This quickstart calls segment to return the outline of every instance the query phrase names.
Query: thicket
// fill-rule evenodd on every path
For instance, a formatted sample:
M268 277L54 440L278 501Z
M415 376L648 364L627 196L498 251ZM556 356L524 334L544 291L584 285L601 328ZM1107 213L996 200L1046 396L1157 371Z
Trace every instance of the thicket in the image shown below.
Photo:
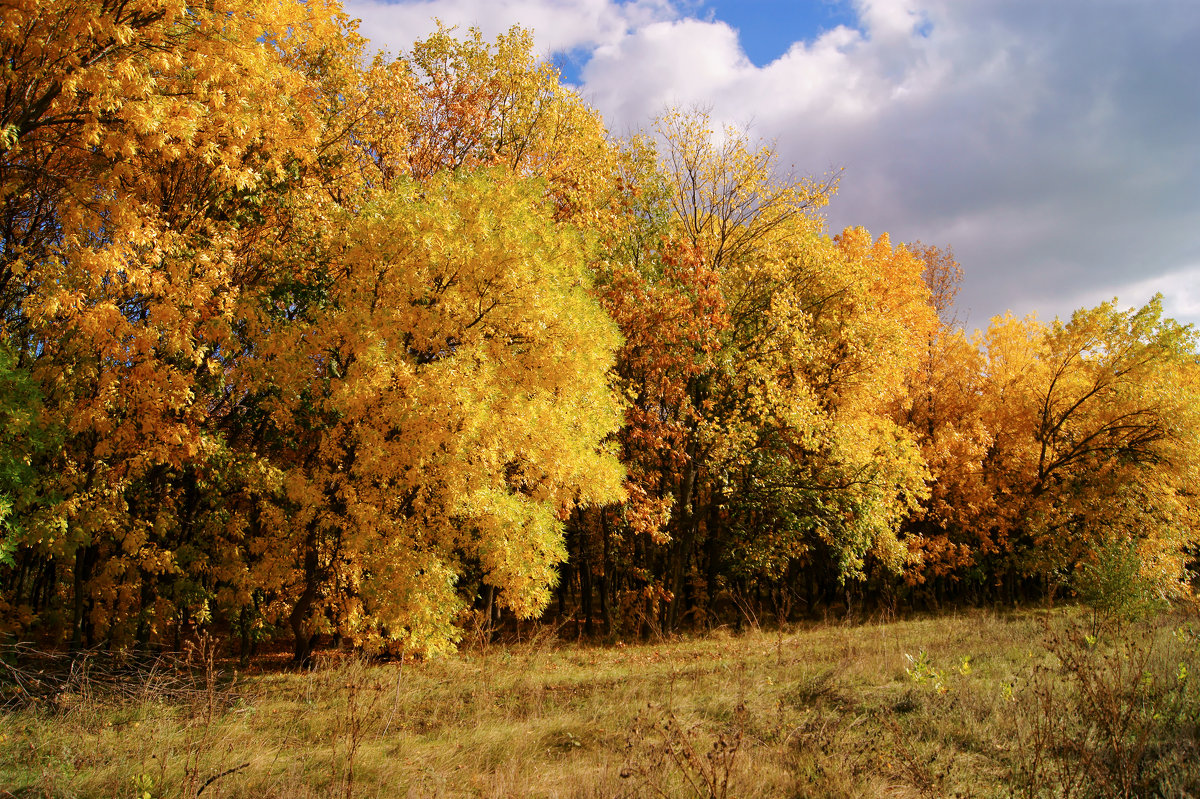
M0 139L0 632L46 645L176 648L207 628L232 633L246 657L260 640L287 640L302 663L322 641L342 641L370 652L435 652L500 619L554 614L587 632L630 637L768 616L777 620L867 600L893 607L1084 592L1104 609L1186 595L1197 538L1198 388L1195 332L1162 316L1158 299L1133 311L1109 302L1051 323L1002 316L973 338L953 318L959 268L949 250L848 229L831 236L820 218L836 180L794 177L739 130L712 131L704 115L667 114L648 135L618 141L515 30L493 42L441 30L399 57L368 60L354 26L333 3L28 0L6 8L0 33L4 85Z

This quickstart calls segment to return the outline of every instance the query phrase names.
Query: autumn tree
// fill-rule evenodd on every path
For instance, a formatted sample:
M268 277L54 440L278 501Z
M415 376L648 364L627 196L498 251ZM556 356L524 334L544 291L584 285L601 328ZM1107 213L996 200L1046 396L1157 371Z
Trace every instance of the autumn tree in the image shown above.
M498 170L459 176L446 172L422 182L398 185L346 221L334 245L326 295L295 318L270 324L277 333L264 342L254 382L269 396L269 421L282 445L275 456L284 472L283 503L272 509L264 542L286 542L292 560L261 565L281 578L275 589L295 635L297 659L305 659L314 632L337 632L370 647L394 640L417 649L440 649L455 639L453 620L462 602L455 589L464 567L473 562L517 616L530 616L545 604L563 551L561 521L576 505L611 501L619 495L620 469L615 459L597 447L619 418L606 378L617 333L588 293L584 254L578 233L553 222L543 187Z
M399 56L366 60L356 27L332 4L283 0L204 4L50 0L7 7L0 32L5 68L0 107L0 599L6 632L83 645L177 645L199 625L231 629L248 653L255 636L290 633L297 662L305 662L323 633L368 649L440 650L457 640L462 611L476 604L526 618L577 590L587 626L597 597L605 624L676 626L715 619L719 602L839 587L868 574L951 585L968 571L995 587L1078 585L1104 551L1134 552L1162 592L1183 590L1184 554L1195 542L1196 361L1194 332L1162 317L1159 301L1132 312L1108 303L1052 325L1004 317L973 341L956 328L952 300L959 270L948 250L898 244L855 227L830 237L819 215L834 183L782 174L773 151L733 128L714 135L704 115L667 115L652 138L611 141L599 117L533 55L531 33L516 28L494 40L441 28Z
M320 4L270 3L196 7L160 2L69 4L29 3L9 10L1 36L6 60L3 157L0 186L6 200L2 274L3 334L42 390L47 424L64 432L63 447L38 464L39 494L57 501L22 519L21 549L12 579L15 603L34 611L54 608L66 593L75 643L101 635L149 634L155 624L172 620L171 586L189 570L175 554L189 547L196 515L186 507L208 459L221 456L222 442L212 435L207 415L243 287L254 278L245 199L256 190L278 182L308 158L320 133L294 98L303 96L308 77L296 68L305 47L322 39L332 46L353 44L344 18Z
M410 50L392 61L380 56L364 76L364 95L372 112L362 116L356 133L365 183L386 188L395 178L410 177L419 181L445 170L461 171L501 166L519 175L544 180L558 220L592 228L613 197L617 154L597 113L559 83L557 70L534 56L532 33L516 26L489 43L476 28L462 34L440 25L437 31L414 43Z
M887 416L888 404L903 391L905 378L915 366L920 333L931 324L918 260L902 247L893 247L886 235L873 239L862 229L847 229L833 241L819 240L810 246L808 258L790 263L791 273L802 280L777 294L765 316L792 336L791 351L772 343L760 359L775 358L773 385L790 391L772 400L787 402L757 423L760 438L751 456L739 468L740 491L733 503L739 553L749 573L808 585L807 600L818 586L864 576L867 559L895 573L905 566L907 555L897 538L899 526L924 494L924 465L908 434Z
M621 459L627 471L626 501L618 508L600 508L576 515L573 542L586 625L591 625L590 587L594 576L600 592L601 611L611 629L614 602L623 605L629 622L659 624L660 603L670 597L662 581L662 558L671 539L672 519L677 503L688 496L697 475L695 434L706 410L696 403L696 382L715 371L729 321L718 275L687 242L677 239L663 223L667 217L652 214L643 221L655 232L646 240L635 232L622 251L612 250L601 277L600 301L624 334L614 373L626 401L624 425L619 436Z
M1196 422L1194 389L1195 347L1193 331L1162 316L1159 298L1139 310L1121 311L1113 302L1076 312L1070 320L1045 325L1032 318L999 317L972 343L955 334L938 343L926 371L926 402L917 391L906 415L936 476L930 501L910 523L908 542L920 559L916 580L938 580L939 590L956 592L964 581L1011 598L1072 587L1103 553L1136 550L1147 578L1164 594L1178 593L1186 579L1184 557L1195 537L1190 479Z
M1191 328L1162 317L1161 296L1140 309L1121 311L1114 301L1076 312L1068 322L1057 321L1044 333L1042 358L1029 414L1033 442L1028 452L1026 480L1029 487L1028 531L1031 550L1022 559L1028 571L1071 579L1075 570L1115 540L1136 546L1144 569L1163 593L1173 594L1186 582L1184 552L1195 543L1197 533L1193 492L1200 419L1197 414L1195 335Z
M912 557L904 579L910 585L919 585L934 597L978 587L984 577L983 558L996 553L997 522L993 514L995 507L994 487L986 482L983 464L992 443L992 435L981 414L984 354L962 329L954 306L962 271L951 250L917 242L909 247L924 265L922 275L936 322L923 330L917 367L906 376L905 389L893 399L895 418L908 429L918 445L929 472L929 496L905 522L902 535Z
M39 386L47 429L63 429L63 445L36 464L39 497L54 498L7 524L5 588L13 608L50 626L65 606L71 641L158 641L219 617L244 630L267 621L289 623L302 659L315 632L329 629L363 643L401 638L435 648L452 640L456 577L465 558L478 562L512 608L527 615L542 603L562 548L557 518L573 503L614 497L616 465L595 447L613 420L605 374L613 335L585 291L581 234L548 218L565 216L554 185L518 178L507 164L460 182L435 166L416 184L403 173L381 181L377 120L418 116L419 94L408 65L361 68L361 41L336 7L280 1L237 7L148 4L38 5L18 10L4 28L9 59L3 178L11 215L4 251L4 339L17 349L16 370Z
M620 603L640 619L672 627L686 618L711 619L712 604L737 586L755 591L762 580L781 580L819 549L825 574L844 577L860 573L868 551L898 568L904 557L894 535L905 508L922 491L921 466L904 432L885 417L879 395L892 392L912 357L910 327L928 325L919 261L883 237L874 242L862 231L849 231L836 243L824 235L817 213L832 185L780 175L770 147L753 147L743 132L728 129L718 145L704 118L673 115L660 122L659 178L634 181L648 190L634 205L635 232L610 251L604 301L627 337L616 368L630 405L620 439L630 476L629 501L615 514L578 530L578 542L602 542L606 594L621 563L633 601Z

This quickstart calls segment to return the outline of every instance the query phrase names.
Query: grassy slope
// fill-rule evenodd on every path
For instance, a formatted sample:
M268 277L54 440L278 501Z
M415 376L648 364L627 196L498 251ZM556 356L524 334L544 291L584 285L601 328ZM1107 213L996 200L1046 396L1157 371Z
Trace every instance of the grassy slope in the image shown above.
M1154 670L1165 696L1192 715L1162 720L1167 705L1146 706L1146 697L1122 697L1146 710L1148 733L1127 729L1129 739L1145 738L1136 773L1182 795L1195 788L1196 678L1178 676L1181 662L1200 678L1195 636L1187 619L1165 616L1122 657L1107 658L1105 647L1045 638L1074 624L1075 612L997 614L982 612L915 620L707 637L603 648L543 641L507 647L493 646L426 663L372 666L348 658L308 672L241 677L232 684L184 690L166 671L143 681L140 693L119 698L100 690L74 691L42 706L7 712L0 720L0 787L16 795L145 797L454 796L967 796L1050 795L1074 778L1084 787L1111 788L1112 752L1100 758L1104 732L1053 720L1095 715L1086 691L1071 693L1078 677L1060 664L1076 654L1093 659L1080 669L1105 676L1115 697Z

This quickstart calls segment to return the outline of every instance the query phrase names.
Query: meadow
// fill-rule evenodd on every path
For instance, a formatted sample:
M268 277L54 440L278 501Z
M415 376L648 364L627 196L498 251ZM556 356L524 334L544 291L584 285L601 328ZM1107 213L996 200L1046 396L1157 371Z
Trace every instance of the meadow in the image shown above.
M1200 718L1200 627L1194 614L1176 611L1140 623L1098 624L1088 611L1070 608L1010 612L976 611L902 620L818 624L779 630L716 631L702 636L600 645L558 640L550 628L528 628L521 641L499 644L467 641L457 654L424 661L372 663L348 653L325 652L308 671L262 670L238 672L211 638L192 644L186 657L118 667L99 655L65 670L6 661L0 737L0 797L465 797L907 797L1194 796L1200 788L1197 729Z

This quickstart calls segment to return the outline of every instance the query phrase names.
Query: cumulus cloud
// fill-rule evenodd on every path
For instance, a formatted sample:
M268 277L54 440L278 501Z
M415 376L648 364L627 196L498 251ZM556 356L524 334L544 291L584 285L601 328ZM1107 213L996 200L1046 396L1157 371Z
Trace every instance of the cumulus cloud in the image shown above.
M622 38L628 32L660 20L672 18L678 14L670 0L636 0L620 3L609 0L419 0L415 2L388 2L384 0L349 0L345 4L347 13L362 20L362 29L376 48L395 53L403 52L417 39L424 37L436 29L435 17L446 24L463 28L478 27L486 38L492 38L517 24L535 31L540 56L588 49Z
M718 123L751 124L751 133L776 142L782 161L804 174L845 167L839 194L827 212L831 229L857 223L899 239L953 245L966 273L960 301L974 326L1005 310L1066 316L1076 305L1112 297L1137 305L1162 290L1169 313L1200 322L1200 146L1200 93L1193 88L1200 66L1200 7L1188 0L1117 4L1080 0L856 0L857 22L796 43L775 61L758 68L746 58L736 31L721 20L686 15L697 7L660 2L429 0L392 6L351 3L369 33L386 28L363 10L378 9L396 23L390 30L416 30L432 14L494 33L518 21L533 28L544 51L587 50L580 90L618 134L645 126L668 106L710 108Z
M684 19L647 25L615 42L597 48L583 71L583 95L604 114L611 127L642 127L666 108L712 103L736 84L742 75L752 73L755 69L740 49L736 32L724 23Z
M1128 297L1148 297L1158 294L1164 295L1164 310L1167 315L1180 319L1191 319L1200 320L1200 263L1166 275L1132 283L1118 287L1107 295L1102 292L1093 292L1091 296L1080 297L1083 301L1080 305L1097 303L1113 296Z

